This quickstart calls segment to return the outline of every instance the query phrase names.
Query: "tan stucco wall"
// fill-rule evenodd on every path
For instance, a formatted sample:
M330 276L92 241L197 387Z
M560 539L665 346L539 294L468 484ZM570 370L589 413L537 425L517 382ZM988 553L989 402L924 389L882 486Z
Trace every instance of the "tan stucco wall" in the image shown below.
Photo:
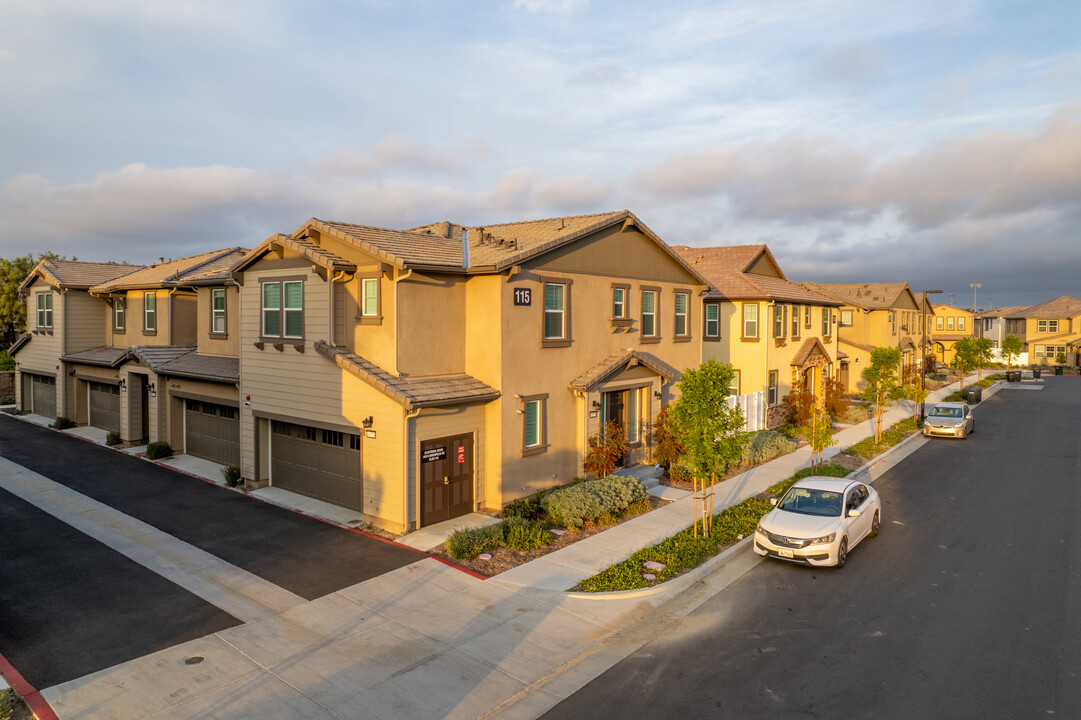
M225 287L226 331L224 336L211 334L212 290L224 288L200 287L197 292L197 309L195 314L197 322L197 351L201 354L218 356L237 357L239 350L240 331L239 324L239 312L240 296L238 287Z

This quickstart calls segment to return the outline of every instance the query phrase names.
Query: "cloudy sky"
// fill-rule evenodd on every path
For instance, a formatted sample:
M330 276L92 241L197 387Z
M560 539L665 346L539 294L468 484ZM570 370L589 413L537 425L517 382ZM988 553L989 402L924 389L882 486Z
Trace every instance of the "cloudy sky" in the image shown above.
M0 0L0 257L50 250L87 260L146 262L232 245L254 246L271 233L292 231L311 216L400 229L439 220L481 224L629 208L669 243L699 246L767 242L790 279L824 282L899 281L956 294L957 306L972 306L972 282L980 282L977 306L1027 304L1081 291L1081 8L1075 0L1025 2L848 0L695 2L312 0L92 0Z

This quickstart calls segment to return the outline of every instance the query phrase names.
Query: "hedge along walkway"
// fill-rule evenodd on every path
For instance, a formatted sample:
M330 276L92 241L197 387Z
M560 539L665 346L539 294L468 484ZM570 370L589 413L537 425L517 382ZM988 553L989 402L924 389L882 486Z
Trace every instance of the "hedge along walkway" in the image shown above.
M516 587L531 587L553 590L568 590L609 567L626 559L638 550L662 542L693 523L693 496L688 496L494 577L487 582ZM714 507L715 514L767 490L771 485L789 478L798 470L810 465L811 448L804 446L789 454L750 469L715 486ZM873 434L873 420L868 420L836 434L834 438L836 444L825 451L826 462L843 449ZM885 413L884 429L913 415L913 404L908 401L903 401ZM928 394L928 404L940 402L951 390L941 389ZM974 372L969 378L974 382L976 377Z

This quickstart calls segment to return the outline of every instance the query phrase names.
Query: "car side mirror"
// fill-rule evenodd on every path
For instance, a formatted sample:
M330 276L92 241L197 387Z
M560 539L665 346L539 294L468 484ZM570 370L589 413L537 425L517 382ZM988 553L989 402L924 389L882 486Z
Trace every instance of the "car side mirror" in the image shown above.
M776 498L771 498L770 501L772 506L776 506L778 503L778 499Z
M855 518L860 516L862 512L858 509L851 509L848 514L849 517Z

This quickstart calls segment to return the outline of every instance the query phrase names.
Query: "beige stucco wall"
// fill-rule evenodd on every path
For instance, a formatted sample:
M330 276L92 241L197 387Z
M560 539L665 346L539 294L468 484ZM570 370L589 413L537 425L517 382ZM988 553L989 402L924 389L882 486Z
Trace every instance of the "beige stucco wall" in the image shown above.
M238 357L240 336L239 317L240 291L238 287L229 286L224 288L200 287L197 292L197 308L195 314L197 322L197 352L208 355L232 357ZM216 289L225 289L225 304L226 326L224 336L211 334L212 292Z

